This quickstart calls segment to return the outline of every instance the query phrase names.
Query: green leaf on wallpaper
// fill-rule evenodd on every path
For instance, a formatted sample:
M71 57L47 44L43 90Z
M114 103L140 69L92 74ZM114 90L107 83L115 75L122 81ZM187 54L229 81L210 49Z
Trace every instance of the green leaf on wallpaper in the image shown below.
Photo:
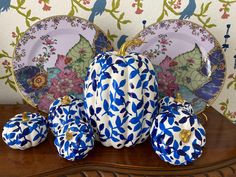
M73 60L69 63L68 67L73 69L75 72L79 73L82 78L86 78L85 77L87 73L87 69L93 58L94 54L92 47L87 39L80 35L80 39L79 42L74 45L68 52L66 56L72 59Z
M26 15L28 18L31 14L31 10L28 10L26 14Z
M107 37L110 38L108 39L114 42L114 39L118 37L117 35L113 34L112 35L108 29L107 33Z
M217 27L216 26L215 24L209 24L211 25L206 25L207 28Z
M209 22L211 18L210 17L208 18L207 19L205 23L207 23L205 24L209 23Z
M167 17L168 15L168 13L165 9L164 12Z
M220 103L218 104L222 106L226 106L228 105L224 102L220 102L222 103Z
M227 89L229 89L234 83L234 81L232 81L227 84Z
M125 20L121 22L124 24L131 23L131 21L129 20Z
M25 0L17 0L17 3L19 7L23 5L25 2Z
M6 57L4 54L0 53L0 58L2 58Z
M4 84L9 84L10 88L11 88L15 91L17 91L15 84L15 82L14 82L9 79L7 79L7 83L5 82L6 83Z
M30 23L28 19L26 17L25 22L28 28L29 26L30 28Z
M119 18L119 20L122 20L124 17L125 13L123 12L122 12Z
M143 7L143 3L140 3L139 7L140 6L142 9Z
M6 55L7 57L8 55L8 53L4 50L2 50L2 53Z
M231 11L230 10L230 8L226 7L224 10L227 12ZM235 0L235 2L236 2L236 1Z
M68 16L72 17L73 15L74 17L75 10L74 12L74 8L71 8L70 13L69 11Z
M207 12L209 8L209 6L210 6L212 2L208 2L210 3L207 3L203 11L202 12L203 14Z
M227 97L226 104L229 104L229 99Z
M202 3L200 9L200 14L203 14L204 3Z
M167 2L169 3L168 4L171 6L173 6L175 4L176 0L171 0Z
M40 19L39 17L38 17L33 17L28 19L31 21L41 20Z
M112 9L115 10L119 8L120 4L120 0L112 0Z
M2 50L0 54L0 58L8 57L9 59L9 55L6 51Z
M121 26L119 22L117 22L117 27L120 31L121 30Z
M21 32L18 26L16 26L16 32L19 38L20 37L25 33L23 32ZM16 42L18 42L18 39L16 39Z
M178 83L181 85L185 86L191 90L192 91L193 91L201 87L202 87L203 84L208 82L209 80L209 78L201 73L200 71L202 66L202 55L200 50L197 44L196 43L194 49L188 52L182 54L176 57L174 60L177 64L174 68L173 73L177 80L177 84Z
M159 21L163 20L164 17L166 12L165 11L167 10L164 9L159 17L158 16L157 22L161 22Z
M115 9L115 0L112 0L112 9Z
M20 34L20 31L18 26L16 26L16 33L19 34Z
M120 7L120 0L117 0L116 3L115 7L116 9Z
M235 91L236 89L236 76L233 75L235 74L231 74L228 78L231 80L227 85L227 89L230 89L231 87L232 85Z

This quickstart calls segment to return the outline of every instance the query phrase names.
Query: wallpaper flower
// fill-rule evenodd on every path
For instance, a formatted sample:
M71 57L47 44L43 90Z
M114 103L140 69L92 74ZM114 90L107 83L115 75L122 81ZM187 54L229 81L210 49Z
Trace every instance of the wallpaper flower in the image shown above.
M75 0L68 1L64 0L32 0L0 0L0 25L1 23L0 36L0 104L13 103L21 103L22 99L16 88L12 75L11 62L15 45L26 30L33 24L41 19L51 16L65 14L72 16L79 16L89 20L95 23L105 32L116 48L118 48L127 40L133 37L144 28L153 23L166 19L186 19L195 22L211 32L220 42L224 51L227 66L227 74L224 87L221 93L212 106L233 122L236 123L236 101L235 97L236 89L236 37L234 34L236 30L236 14L234 10L236 7L236 0L160 0L156 1L150 0ZM37 75L36 71L35 78L31 85L39 87L46 82L51 82L52 86L51 92L55 92L61 95L61 91L56 88L58 83L63 84L61 80L65 77L74 77L73 73L65 72L58 76L59 80L45 80L43 75ZM46 56L53 55L54 50L52 45L57 42L50 39L45 39L45 45L52 50L44 54ZM165 82L159 87L170 94L172 89L176 89L175 85L170 86ZM67 61L65 56L58 56L57 68L64 67L63 62ZM163 38L160 42L166 45L171 45L171 40ZM170 77L170 73L164 72L158 74L160 78ZM164 47L163 50L154 52L157 56L159 52L165 52ZM167 57L166 62L161 63L164 65L169 64ZM36 56L35 61L40 60L40 56ZM75 87L76 90L82 87ZM80 80L80 78L75 78L75 80ZM42 28L40 25L36 28ZM24 53L19 54L24 56Z

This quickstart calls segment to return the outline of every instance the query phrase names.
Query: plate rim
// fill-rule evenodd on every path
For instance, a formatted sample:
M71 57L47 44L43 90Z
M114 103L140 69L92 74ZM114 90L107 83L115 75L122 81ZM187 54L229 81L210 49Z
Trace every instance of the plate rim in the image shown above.
M41 112L44 113L48 114L50 112L45 112L44 110L40 110L38 106L38 104L36 104L28 97L23 94L17 81L16 77L13 63L15 59L16 49L18 46L22 38L24 37L25 33L29 31L32 27L41 22L46 20L51 19L58 17L72 18L75 19L81 19L88 22L92 24L96 30L98 29L100 31L107 37L107 39L110 43L113 48L114 48L113 44L109 38L108 39L107 35L104 30L103 30L98 26L94 23L89 21L89 20L79 16L75 16L61 15L52 15L54 16L49 16L45 18L39 20L28 27L27 28L23 33L14 47L13 52L13 56L11 62L10 61L12 75L17 91L23 99L23 101L24 101L31 106Z
M223 50L222 49L221 45L217 38L207 29L200 25L195 22L189 20L185 20L170 18L171 19L160 20L162 21L152 23L147 26L138 32L131 40L137 39L137 38L141 37L140 34L146 29L152 26L159 24L163 22L182 22L188 22L199 27L200 27L208 33L214 38L214 43L215 47L209 51L208 55L214 51L216 49L220 49L223 56L224 61L225 65L225 69L224 76L222 83L219 90L216 95L216 96L211 99L207 102L205 102L206 104L205 108L203 110L196 113L194 114L199 115L202 113L213 104L222 92L223 89L225 84L227 71L226 62L225 54ZM158 79L157 80L158 82Z

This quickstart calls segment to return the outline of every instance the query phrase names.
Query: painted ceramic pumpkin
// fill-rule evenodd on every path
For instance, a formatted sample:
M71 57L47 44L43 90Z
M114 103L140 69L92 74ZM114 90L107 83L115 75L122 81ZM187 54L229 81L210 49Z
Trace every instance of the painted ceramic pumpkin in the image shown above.
M66 124L59 130L58 135L55 139L54 143L60 156L68 160L73 160L71 161L82 159L87 156L89 151L93 149L94 145L94 136L92 127L88 124L82 121L80 123L70 122Z
M85 106L86 112L99 139L104 146L112 146L115 148L129 147L141 143L146 140L149 135L150 126L153 119L156 115L158 107L158 91L157 82L152 64L148 59L141 55L136 53L131 53L129 54L125 52L126 48L131 45L140 45L143 41L137 40L126 42L121 48L119 52L114 51L102 53L96 56L94 60L89 67L85 84L84 95L85 93Z
M49 123L49 126L54 135L57 135L57 133L62 126L67 123L72 121L76 121L80 119L85 119L84 105L83 101L72 96L66 96L56 99L51 105L49 111L48 119Z
M202 148L203 148L206 142L206 135L205 131L203 127L199 122L198 118L194 115L193 117L189 112L182 108L178 108L178 112L172 111L164 112L159 114L156 118L153 123L150 131L152 146L154 150L162 160L171 164L176 165L186 165L192 162L201 156L202 152Z
M2 135L3 141L10 147L14 149L18 149L23 150L36 146L45 140L48 132L47 121L44 117L37 113L28 113L24 112L24 113L16 115L12 118L4 125Z
M190 103L183 99L181 95L178 93L177 93L175 98L173 97L166 96L162 98L159 102L159 113L162 113L167 111L171 111L173 112L174 110L178 110L180 107L184 109L190 113L192 116L194 113L194 111Z

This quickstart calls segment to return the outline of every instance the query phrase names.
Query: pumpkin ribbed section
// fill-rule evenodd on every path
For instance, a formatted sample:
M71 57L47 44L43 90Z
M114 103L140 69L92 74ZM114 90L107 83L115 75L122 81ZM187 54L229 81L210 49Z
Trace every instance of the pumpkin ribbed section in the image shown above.
M124 57L118 56L116 52L107 52L98 55L90 65L85 83L85 87L84 91L85 95L85 107L86 113L96 133L98 139L104 146L112 146L115 148L129 147L143 142L147 139L152 121L156 114L158 109L158 91L157 82L152 64L149 60L141 55L134 53L128 55Z

